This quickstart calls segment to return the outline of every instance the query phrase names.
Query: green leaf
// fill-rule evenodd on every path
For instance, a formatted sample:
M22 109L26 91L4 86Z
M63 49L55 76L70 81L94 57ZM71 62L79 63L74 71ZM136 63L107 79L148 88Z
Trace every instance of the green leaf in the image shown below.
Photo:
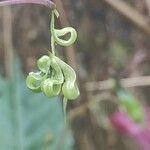
M57 97L52 101L41 94L35 94L27 88L25 84L25 80L20 71L19 72L17 68L17 73L15 78L13 81L7 80L0 76L0 149L3 150L61 150L72 150L73 139L70 130L66 129L64 123L63 113L60 98Z
M136 98L128 91L124 89L119 89L117 92L118 97L121 103L121 104L123 107L134 121L139 122L143 122L144 118L144 113L143 108Z

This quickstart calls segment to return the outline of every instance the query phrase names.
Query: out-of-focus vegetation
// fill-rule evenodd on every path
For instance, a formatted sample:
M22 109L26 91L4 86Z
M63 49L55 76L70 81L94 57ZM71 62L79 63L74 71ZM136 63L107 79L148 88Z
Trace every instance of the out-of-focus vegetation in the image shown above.
M25 79L19 67L15 68L15 75L14 79L8 79L1 76L0 79L0 149L5 150L63 150L71 150L73 145L73 138L70 131L65 127L63 113L60 98L59 97L48 99L42 94L34 94L26 87L25 83Z

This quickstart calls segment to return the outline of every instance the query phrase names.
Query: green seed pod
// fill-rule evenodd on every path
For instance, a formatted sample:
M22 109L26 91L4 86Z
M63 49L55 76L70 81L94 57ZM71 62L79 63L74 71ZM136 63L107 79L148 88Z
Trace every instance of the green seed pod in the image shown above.
M54 81L51 79L50 78L46 79L46 80L42 82L41 89L46 96L51 97L56 96L60 93L61 89L61 84L54 84Z
M59 57L53 56L59 65L64 75L65 81L62 87L62 91L64 95L65 98L68 99L73 100L77 98L80 94L79 90L75 82L76 82L76 75L74 70L67 64L58 58Z
M62 29L57 30L59 29L54 29L54 35L53 33L54 39L56 42L57 43L62 46L68 46L72 45L75 41L77 37L77 33L75 29L71 27L67 27ZM60 38L58 38L67 34L70 33L70 38L68 40L64 40Z
M55 59L51 57L51 65L52 73L51 77L45 80L42 84L41 88L44 94L48 96L49 97L55 96L59 94L61 90L61 85L64 81L63 73L62 72L60 68Z
M55 59L56 58L52 56L52 58L50 54L50 56L51 63L52 73L52 77L51 77L53 80L54 84L62 84L64 81L64 77L61 69L59 65Z
M44 73L47 73L48 69L49 71L50 63L50 58L46 55L42 56L37 62L37 63L39 70L40 70Z
M41 88L40 88L42 80L43 80L44 76L41 75L41 72L33 73L35 72L30 72L26 79L26 81L27 87L33 91L39 93L37 92L41 92Z
M62 88L62 92L63 92L65 98L69 100L74 100L75 99L80 95L79 90L76 84L77 83L73 83L69 81L67 81L63 84Z
M54 26L55 22L54 21L55 14L57 17L57 13L56 15L55 11L52 11L51 26L51 32L55 42L60 45L63 46L68 46L72 45L75 41L77 37L77 33L75 29L71 27L66 27L62 29L55 29ZM58 37L61 37L69 33L70 33L70 36L68 40L64 40Z

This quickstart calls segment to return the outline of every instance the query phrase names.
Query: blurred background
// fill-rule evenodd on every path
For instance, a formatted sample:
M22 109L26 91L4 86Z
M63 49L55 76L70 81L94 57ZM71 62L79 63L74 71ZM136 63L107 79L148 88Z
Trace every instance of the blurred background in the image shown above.
M78 84L80 88L81 94L78 100L70 102L67 109L68 113L69 126L67 129L64 124L61 97L57 97L54 99L47 99L44 95L32 93L25 85L25 78L30 71L36 70L36 61L50 49L50 33L49 29L50 21L50 9L37 5L22 5L0 8L0 105L0 149L3 150L121 150L137 150L138 148L133 139L119 133L113 128L109 120L109 116L118 109L117 104L118 97L114 92L114 79L120 83L124 88L132 93L137 101L146 106L150 104L150 34L150 0L61 0L54 0L57 6L60 16L57 22L57 28L68 26L72 26L78 31L78 39L72 47L57 47L57 55L73 67L77 74Z

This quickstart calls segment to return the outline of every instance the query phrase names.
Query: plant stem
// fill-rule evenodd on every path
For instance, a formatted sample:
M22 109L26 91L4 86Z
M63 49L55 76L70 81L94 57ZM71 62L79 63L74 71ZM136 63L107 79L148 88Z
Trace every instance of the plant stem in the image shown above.
M54 24L55 22L54 21L55 17L54 19L55 15L54 17L54 11L52 11L51 18L50 33L51 31L51 50L54 56L55 54L55 46L54 33L53 35L54 29Z
M5 64L5 68L6 76L10 78L11 80L14 76L14 53L12 39L12 22L11 9L8 5L7 7L3 8L3 32L4 46L4 50Z
M66 125L67 123L66 113L67 103L68 101L64 96L63 101L63 107L64 119Z
M36 4L43 5L50 8L51 9L55 9L56 7L56 6L52 1L48 0L3 0L5 1L0 1L0 6L12 5L21 4Z
M51 49L54 56L55 54L55 42L53 36L51 36Z

